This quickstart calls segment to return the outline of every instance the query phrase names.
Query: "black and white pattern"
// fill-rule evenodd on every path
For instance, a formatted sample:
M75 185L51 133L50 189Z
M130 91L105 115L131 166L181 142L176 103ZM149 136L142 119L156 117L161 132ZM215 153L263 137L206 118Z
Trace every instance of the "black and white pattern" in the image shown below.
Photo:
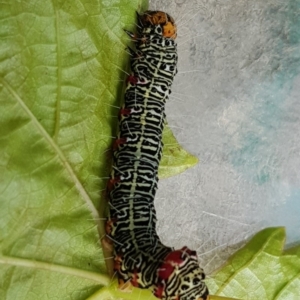
M108 186L110 213L108 224L108 238L114 242L115 252L115 268L121 284L129 282L134 286L151 289L157 298L169 300L186 300L207 299L208 291L203 281L205 276L199 265L196 253L185 247L179 250L175 250L162 244L156 232L156 214L154 206L154 199L157 188L158 168L162 153L162 133L165 122L165 103L169 96L172 83L177 70L176 27L173 20L168 14L157 11L148 11L138 17L138 34L127 32L136 44L136 50L128 49L131 56L131 74L128 78L124 99L124 104L120 111L119 120L119 133L114 145L114 162L110 180Z

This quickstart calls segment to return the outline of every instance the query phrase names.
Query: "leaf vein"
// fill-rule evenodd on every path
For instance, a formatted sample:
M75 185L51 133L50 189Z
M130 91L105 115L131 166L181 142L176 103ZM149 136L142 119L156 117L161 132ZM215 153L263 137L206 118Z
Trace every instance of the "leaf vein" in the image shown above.
M110 282L110 278L108 276L93 272L64 266L50 263L33 260L13 257L5 256L0 256L0 264L15 266L20 267L24 267L42 270L56 272L73 276L75 276L94 281L99 284L107 286Z
M29 117L40 133L43 138L47 141L57 155L61 161L63 165L69 174L76 188L83 199L86 203L88 207L97 226L98 233L101 238L105 233L104 226L99 219L99 214L91 199L80 181L60 148L44 128L27 106L24 102L16 92L4 79L0 78L0 80L5 88L10 92L17 102L23 109Z
M55 122L55 126L53 139L56 141L57 140L60 127L60 118L61 98L61 90L62 78L62 74L61 67L62 69L61 54L60 40L59 21L59 11L56 6L57 5L54 5L55 13L55 25L56 31L57 61L57 96L56 107Z
M277 229L275 232L270 235L268 239L261 248L260 250L253 254L251 258L241 267L237 269L230 275L226 281L227 283L224 282L223 286L219 288L216 294L221 294L223 291L234 277L242 270L246 268L245 267L250 265L257 257L260 254L264 251L269 240L270 240L278 233Z

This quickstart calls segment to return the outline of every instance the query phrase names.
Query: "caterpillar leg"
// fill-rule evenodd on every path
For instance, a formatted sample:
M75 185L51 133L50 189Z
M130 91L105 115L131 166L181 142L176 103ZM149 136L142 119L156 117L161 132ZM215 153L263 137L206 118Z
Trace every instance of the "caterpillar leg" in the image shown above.
M107 235L111 235L113 226L113 222L115 222L111 219L107 219L106 223L105 224L105 231Z
M109 219L108 219L105 224L105 228L106 234L102 239L101 241L102 245L102 247L106 249L107 251L112 252L114 247L113 246L113 242L111 238L109 238L109 234L110 235L112 231L112 227L113 221Z
M118 289L122 291L123 292L132 292L133 286L131 282L129 281L131 280L129 280L125 282L123 279L119 279L118 281L119 285Z
M113 252L114 247L113 246L113 242L106 236L104 236L101 241L102 246L106 251Z

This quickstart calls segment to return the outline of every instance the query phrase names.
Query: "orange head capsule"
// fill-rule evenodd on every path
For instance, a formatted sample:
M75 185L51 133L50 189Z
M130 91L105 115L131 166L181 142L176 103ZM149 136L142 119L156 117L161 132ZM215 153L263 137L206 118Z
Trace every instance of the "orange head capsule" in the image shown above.
M138 17L139 25L144 28L159 26L162 28L162 36L169 38L175 39L177 36L177 28L175 24L174 19L168 14L164 12L160 11L147 11L140 15L138 13Z

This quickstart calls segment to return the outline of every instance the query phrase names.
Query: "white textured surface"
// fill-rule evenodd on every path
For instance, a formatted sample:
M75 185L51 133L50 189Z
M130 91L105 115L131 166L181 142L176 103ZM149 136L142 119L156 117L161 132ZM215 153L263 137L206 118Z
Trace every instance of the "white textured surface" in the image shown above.
M185 245L198 250L203 265L209 273L217 267L249 237L263 227L272 226L287 226L288 244L300 240L300 63L300 21L299 16L300 0L280 1L269 0L251 1L234 0L222 1L214 0L178 1L151 1L151 8L167 11L176 19L178 26L179 73L176 77L173 87L173 93L167 107L167 118L176 136L183 146L200 159L200 164L176 177L160 181L156 202L159 234L166 244L178 247Z

